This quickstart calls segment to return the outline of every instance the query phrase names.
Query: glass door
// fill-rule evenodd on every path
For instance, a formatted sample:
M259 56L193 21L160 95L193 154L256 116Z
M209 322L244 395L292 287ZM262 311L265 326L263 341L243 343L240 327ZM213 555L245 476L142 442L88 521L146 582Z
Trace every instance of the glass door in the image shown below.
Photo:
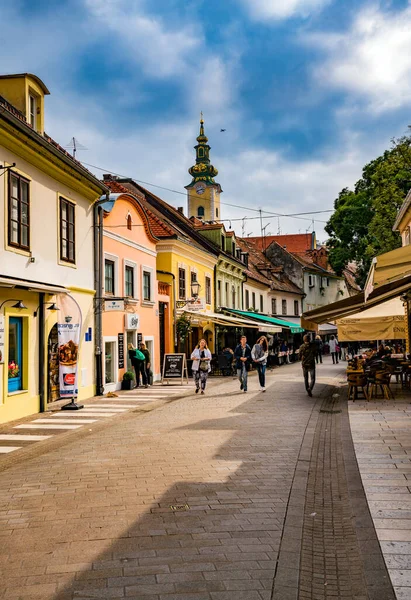
M115 342L105 342L105 383L107 384L115 382L114 363L115 359Z
M136 346L136 331L132 330L127 330L126 333L126 347L125 352L127 352L127 370L129 371L133 371L133 366L130 359L128 355L128 346L131 342L135 348Z
M11 317L9 320L9 340L8 363L8 393L22 390L22 317Z

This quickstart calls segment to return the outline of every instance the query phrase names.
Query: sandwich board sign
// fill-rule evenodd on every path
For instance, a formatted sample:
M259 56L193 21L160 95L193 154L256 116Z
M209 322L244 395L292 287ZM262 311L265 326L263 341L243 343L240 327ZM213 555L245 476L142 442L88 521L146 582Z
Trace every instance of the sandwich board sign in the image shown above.
M180 384L182 385L184 379L188 380L186 357L185 353L164 354L162 374L162 384L167 383L168 385L170 381L176 381L180 380Z

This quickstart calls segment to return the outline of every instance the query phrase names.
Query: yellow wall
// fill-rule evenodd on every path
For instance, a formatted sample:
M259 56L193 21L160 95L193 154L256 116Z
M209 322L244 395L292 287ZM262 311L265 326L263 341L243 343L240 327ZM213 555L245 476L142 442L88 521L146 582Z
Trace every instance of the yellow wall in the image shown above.
M208 185L204 182L199 182L196 186L188 188L188 217L194 216L198 217L198 208L203 205L204 209L204 217L202 217L204 221L211 221L221 219L220 202L220 194L217 186L212 186ZM206 188L203 194L197 194L196 189L197 185L204 185ZM214 210L212 215L211 213L211 209L214 202Z
M7 101L19 110L26 118L29 122L29 95L31 94L36 98L38 110L35 130L43 134L44 130L44 91L36 80L28 75L20 77L0 78L0 95L4 97Z

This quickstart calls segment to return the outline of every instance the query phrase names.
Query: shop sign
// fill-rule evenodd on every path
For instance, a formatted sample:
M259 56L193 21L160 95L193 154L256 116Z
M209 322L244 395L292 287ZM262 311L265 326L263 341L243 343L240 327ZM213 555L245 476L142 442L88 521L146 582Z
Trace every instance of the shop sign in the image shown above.
M193 299L189 302L187 304L187 310L194 312L200 312L205 310L206 308L205 298L196 298L198 299Z
M137 330L139 327L139 317L140 316L135 313L125 313L125 329L128 330Z
M137 336L137 348L143 341L143 337L142 333L138 333Z
M122 333L118 333L118 368L123 370L124 366L124 334Z
M106 300L105 303L105 311L124 311L124 300Z
M188 384L187 366L186 361L186 357L185 353L176 353L174 354L165 354L164 356L162 376L162 383L168 380L173 380L180 379L181 385L186 378Z
M57 322L58 336L59 383L61 398L77 397L78 393L78 373L79 347L82 317L81 312L76 302L68 295L62 295L59 301L58 324Z
M4 315L0 315L0 364L4 363L5 349L5 319Z

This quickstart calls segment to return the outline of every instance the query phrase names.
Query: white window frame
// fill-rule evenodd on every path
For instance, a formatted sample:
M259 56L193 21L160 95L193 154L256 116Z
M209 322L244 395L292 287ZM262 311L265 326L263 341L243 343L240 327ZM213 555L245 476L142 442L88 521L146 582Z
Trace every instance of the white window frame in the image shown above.
M145 265L141 265L141 305L152 306L155 304L154 276L154 270L152 267ZM148 272L150 275L150 288L151 296L149 300L144 300L144 272Z
M112 296L117 296L120 288L119 287L119 256L108 253L104 253L104 263L103 267L104 277L104 295L106 295L105 282L105 261L108 260L114 262L114 275L113 279L114 285L113 294L108 293L108 297Z
M315 275L309 274L308 277L308 284L310 288L315 287Z
M28 121L29 123L36 132L37 130L37 113L38 99L30 90L29 95L29 117ZM31 108L31 102L33 99L33 105L34 111L32 114ZM33 122L32 120L32 116L33 114Z
M263 294L260 294L260 303L259 301L260 305L259 308L261 313L264 313L264 298Z
M119 380L118 357L118 337L114 336L103 336L103 347L104 351L103 358L103 373L104 391L113 391L119 388ZM105 359L105 355L106 343L114 343L114 381L109 383L105 383L106 371L105 366L106 362Z
M275 314L274 315L278 314L277 311L277 298L271 298L271 314ZM273 309L273 308L275 308L274 312Z
M129 297L126 293L126 267L131 267L133 270L133 275L134 285L133 296L131 298L138 300L139 298L138 290L139 292L138 277L138 272L137 263L128 259L124 259L123 264L123 291L124 297Z
M288 308L287 299L282 298L281 303L281 314L282 316L286 316L288 313ZM285 313L284 310L284 302L285 304Z
M300 316L300 308L299 301L295 299L294 302L294 316ZM297 313L296 311L297 308Z

